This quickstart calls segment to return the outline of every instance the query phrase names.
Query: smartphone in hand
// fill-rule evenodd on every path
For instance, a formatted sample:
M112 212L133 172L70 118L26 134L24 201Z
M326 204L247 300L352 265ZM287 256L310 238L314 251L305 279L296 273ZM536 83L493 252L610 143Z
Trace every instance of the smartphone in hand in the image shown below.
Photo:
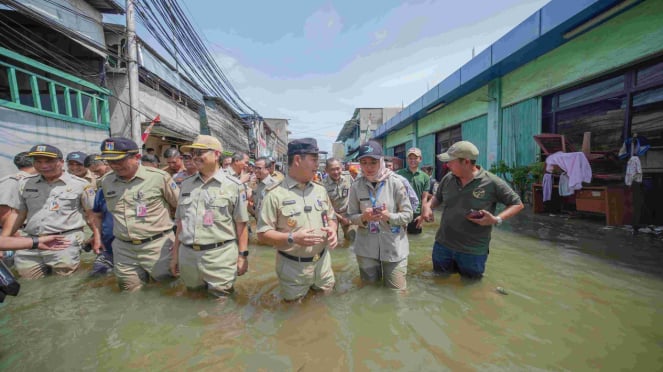
M482 211L478 210L471 209L466 213L466 217L467 217L471 219L480 219L484 217L484 213Z

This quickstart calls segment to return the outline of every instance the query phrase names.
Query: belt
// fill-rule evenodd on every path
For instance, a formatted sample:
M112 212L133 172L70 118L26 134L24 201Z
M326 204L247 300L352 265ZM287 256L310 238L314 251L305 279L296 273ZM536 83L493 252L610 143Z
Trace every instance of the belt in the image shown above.
M115 237L118 239L124 242L130 243L136 245L138 245L153 241L158 239L171 232L172 230L170 230L170 229L166 231L144 239L140 239L126 240Z
M294 256L281 251L277 252L284 257L294 261L301 262L317 262L324 254L326 249L324 249L319 253L312 257L304 257Z
M79 227L81 228L78 228L67 230L61 232L47 233L40 234L37 236L47 236L58 235L62 235L83 230L83 227Z
M184 246L189 247L195 251L203 251L212 249L220 247L228 243L235 241L235 239L230 239L232 240L228 240L220 242L208 244L197 244L189 245L183 244Z

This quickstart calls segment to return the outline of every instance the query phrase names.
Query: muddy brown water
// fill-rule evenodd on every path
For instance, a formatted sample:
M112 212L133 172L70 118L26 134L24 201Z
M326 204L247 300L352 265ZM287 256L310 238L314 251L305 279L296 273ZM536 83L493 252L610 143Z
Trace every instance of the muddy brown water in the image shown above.
M356 263L350 247L338 247L332 254L338 284L334 295L313 295L297 306L280 302L272 248L251 245L250 272L237 280L235 296L224 302L212 301L202 294L188 293L177 283L150 286L137 294L119 293L113 278L89 279L85 276L93 257L86 254L84 267L69 278L50 277L34 281L21 280L21 294L0 304L0 370L12 371L163 370L313 370L397 370L418 371L441 370L661 370L663 366L663 277L648 270L637 270L634 264L620 264L611 258L583 251L583 245L591 242L575 238L572 231L560 240L558 232L541 231L546 226L534 226L532 235L512 232L515 223L495 231L485 278L476 284L465 283L457 277L441 278L431 274L430 255L435 225L428 225L423 235L412 238L407 293L396 293L380 287L360 285ZM502 287L507 294L500 294L495 288Z

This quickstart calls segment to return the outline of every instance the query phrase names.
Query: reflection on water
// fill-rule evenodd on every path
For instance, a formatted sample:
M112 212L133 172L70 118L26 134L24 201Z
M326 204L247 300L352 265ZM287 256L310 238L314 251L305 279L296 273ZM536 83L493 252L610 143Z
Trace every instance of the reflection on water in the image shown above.
M88 280L83 269L70 278L51 277L36 281L23 281L21 294L0 306L0 370L17 371L54 370L113 370L136 369L163 370L402 370L479 369L522 370L526 369L567 370L601 369L660 370L663 366L663 278L622 267L559 244L518 235L502 230L495 232L485 279L475 284L462 282L457 276L441 278L431 274L430 255L434 231L431 225L423 235L412 238L407 293L397 293L380 287L360 286L357 267L350 249L340 247L332 253L338 289L330 296L313 295L299 305L284 304L279 300L272 248L252 246L249 273L238 280L234 297L222 303L208 299L204 293L189 293L176 283L152 286L134 295L118 292L113 278ZM505 296L495 290L499 285L509 293ZM565 245L574 245L574 239L562 239ZM93 257L87 256L86 270Z

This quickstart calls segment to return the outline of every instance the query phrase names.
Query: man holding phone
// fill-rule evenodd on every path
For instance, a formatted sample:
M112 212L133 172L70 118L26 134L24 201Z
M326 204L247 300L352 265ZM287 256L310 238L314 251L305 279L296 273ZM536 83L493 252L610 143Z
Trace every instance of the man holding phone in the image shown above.
M484 273L493 225L499 225L505 220L519 213L524 207L519 197L506 182L475 164L480 152L475 145L467 141L460 141L452 145L445 153L438 155L439 160L448 164L450 172L443 177L435 195L423 204L422 215L426 221L433 221L432 209L439 205L443 207L443 217L436 235L432 257L434 271L449 274L458 271L463 278L480 279ZM494 216L498 201L507 206L505 210Z

